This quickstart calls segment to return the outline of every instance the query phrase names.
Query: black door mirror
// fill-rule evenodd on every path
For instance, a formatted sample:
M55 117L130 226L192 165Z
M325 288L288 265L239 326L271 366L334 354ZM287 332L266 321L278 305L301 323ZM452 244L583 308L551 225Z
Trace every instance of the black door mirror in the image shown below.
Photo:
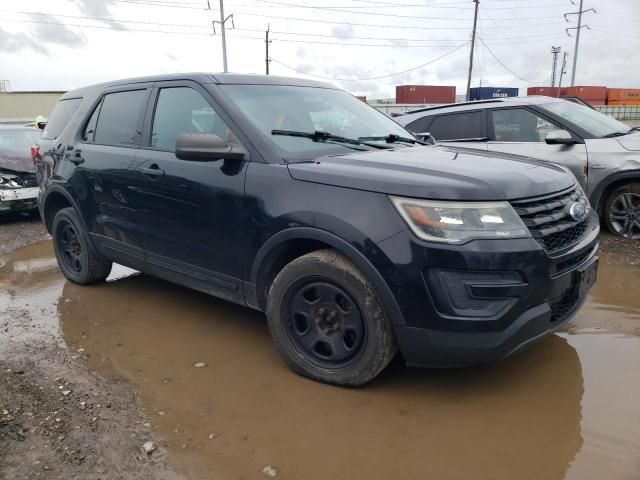
M427 143L431 145L435 145L435 138L428 132L424 132L422 133L416 133L415 135L422 141Z
M248 152L239 144L230 144L215 134L207 133L182 133L177 136L175 151L176 157L182 160L203 162L221 160L248 160L249 156Z
M553 130L547 134L545 138L545 142L550 145L572 145L578 143L578 142L568 131L564 130Z

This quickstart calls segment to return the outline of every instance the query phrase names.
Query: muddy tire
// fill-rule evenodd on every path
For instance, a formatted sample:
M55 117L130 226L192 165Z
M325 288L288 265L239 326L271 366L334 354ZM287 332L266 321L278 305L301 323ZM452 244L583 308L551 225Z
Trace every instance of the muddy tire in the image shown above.
M96 252L74 209L69 207L62 209L56 213L52 226L54 249L58 263L65 277L71 282L83 285L91 284L104 281L111 271L112 263L101 256Z
M279 272L272 284L269 292L266 311L269 328L277 350L291 369L303 376L329 384L352 387L366 384L379 374L392 359L398 348L389 322L371 284L360 270L348 259L334 250L319 250L295 259Z
M605 202L603 213L604 220L608 229L612 234L634 239L640 239L640 184L626 184L617 188L608 195Z

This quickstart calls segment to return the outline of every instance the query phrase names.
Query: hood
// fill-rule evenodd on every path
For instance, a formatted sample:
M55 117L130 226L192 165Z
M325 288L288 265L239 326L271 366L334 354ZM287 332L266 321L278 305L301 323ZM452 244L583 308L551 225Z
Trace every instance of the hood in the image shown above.
M626 149L630 151L640 151L640 132L635 132L621 137L617 137L616 140Z
M13 172L35 173L35 168L33 161L29 155L29 152L25 153L11 150L0 150L0 170L9 170Z
M428 199L482 201L519 199L552 193L571 187L575 182L574 177L558 166L526 157L483 151L440 146L430 147L417 147L328 156L319 158L312 162L291 163L287 166L293 178L298 180L396 195Z

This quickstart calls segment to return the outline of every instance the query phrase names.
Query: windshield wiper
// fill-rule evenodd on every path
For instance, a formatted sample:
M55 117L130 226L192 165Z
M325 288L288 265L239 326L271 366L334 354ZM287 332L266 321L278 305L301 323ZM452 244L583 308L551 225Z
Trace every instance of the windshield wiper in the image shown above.
M390 134L386 136L377 136L359 137L358 140L361 141L381 141L383 140L387 143L397 143L395 142L404 143L408 143L413 145L417 144L422 145L429 145L426 143L412 138L404 137L394 134Z
M611 138L616 137L623 136L631 132L633 130L630 130L626 132L613 132L605 135L600 138Z
M292 136L293 137L307 138L315 142L340 144L353 149L362 151L366 151L368 149L356 148L360 145L378 149L387 149L387 146L379 145L368 143L359 139L353 139L336 135L323 131L306 132L302 131L276 130L271 130L272 135Z

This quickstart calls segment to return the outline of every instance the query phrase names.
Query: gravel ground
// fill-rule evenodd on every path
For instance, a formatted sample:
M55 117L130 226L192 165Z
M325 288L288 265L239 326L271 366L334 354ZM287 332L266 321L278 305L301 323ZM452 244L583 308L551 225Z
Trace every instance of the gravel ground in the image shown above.
M168 464L164 448L154 441L150 423L144 413L131 385L122 380L103 378L88 370L83 360L84 352L71 352L65 344L53 335L47 325L56 315L57 306L53 304L47 309L34 309L15 301L16 291L20 286L12 283L10 273L3 272L3 256L18 248L48 238L38 218L26 216L13 216L0 219L0 274L8 276L9 282L0 279L0 479L39 479L182 479ZM151 452L147 453L142 446L152 441Z

